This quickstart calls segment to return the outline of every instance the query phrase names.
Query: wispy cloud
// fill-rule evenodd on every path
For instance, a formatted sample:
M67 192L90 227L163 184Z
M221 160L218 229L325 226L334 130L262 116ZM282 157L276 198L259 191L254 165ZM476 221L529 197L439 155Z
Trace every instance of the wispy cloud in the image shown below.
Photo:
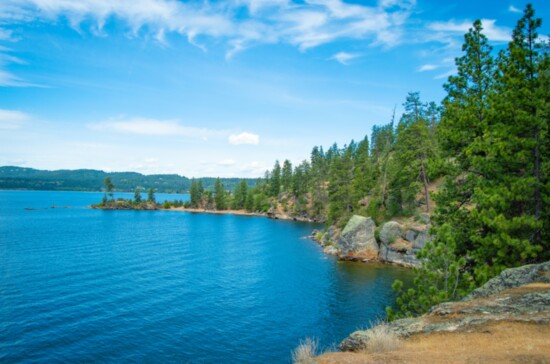
M21 128L24 124L26 122L31 120L31 116L29 114L16 110L12 110L0 109L0 130L13 130Z
M516 6L510 5L508 9L508 11L515 13L522 13L522 11L520 9L515 7Z
M434 79L445 79L452 75L456 74L456 70L454 69L453 69L446 72L439 74L434 77Z
M418 72L424 72L434 70L440 67L438 66L440 65L428 64L423 64L418 70Z
M369 39L373 43L385 46L393 46L401 41L402 27L405 21L410 16L416 0L381 1L376 5L371 6L346 3L341 0L312 0L300 3L278 0L237 0L229 2L183 2L171 0L81 0L77 1L57 0L3 0L0 10L0 22L55 21L60 18L66 18L73 27L80 31L82 26L92 20L93 24L89 30L92 34L104 35L105 24L114 18L124 21L133 35L148 31L161 43L166 42L165 34L169 32L181 34L187 38L191 44L196 44L204 49L205 45L195 42L198 36L225 39L228 46L228 59L240 50L259 44L272 43L284 43L296 45L301 51L340 39Z
M260 141L260 139L259 135L246 132L242 132L244 133L230 135L228 139L229 143L233 145L244 145L242 144L258 145Z
M133 134L151 136L175 136L206 140L211 137L219 137L226 133L219 130L186 126L182 124L177 120L163 120L140 118L132 118L127 120L110 120L102 122L92 123L88 124L89 129L97 131L107 131L126 134Z
M458 21L451 20L446 22L432 22L427 28L437 32L448 33L457 33L461 35L467 32L472 26L473 22L468 20ZM496 41L509 41L511 38L511 28L496 26L496 20L492 19L483 19L481 20L483 27L483 32L489 40Z
M360 56L360 54L343 52L340 52L335 54L329 59L335 60L340 63L344 65L348 65L350 61Z

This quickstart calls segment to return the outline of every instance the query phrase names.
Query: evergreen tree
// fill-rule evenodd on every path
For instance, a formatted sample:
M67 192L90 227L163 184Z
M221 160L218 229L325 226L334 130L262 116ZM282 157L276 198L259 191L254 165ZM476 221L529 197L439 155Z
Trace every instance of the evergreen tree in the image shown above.
M226 198L223 184L221 182L220 178L218 177L215 182L214 191L214 195L215 205L217 210L225 210L227 207L226 202Z
M134 203L136 204L140 204L142 200L141 195L141 189L138 187L137 186L134 192Z
M351 183L353 179L353 163L352 159L353 149L353 143L350 147L346 147L344 152L340 155L340 151L334 152L329 172L328 188L329 208L327 222L333 224L338 222L341 224L345 223L354 209L354 202L352 198Z
M248 211L253 211L254 209L254 190L252 189L248 189L246 197L245 208Z
M281 187L281 169L278 159L275 163L275 164L269 179L270 183L270 195L273 197L277 197L279 194Z
M245 207L247 196L247 190L248 188L247 183L245 179L242 179L240 183L237 185L235 187L234 193L233 208L238 210L240 209L244 209Z
M107 193L110 197L111 201L115 202L114 201L114 186L109 176L104 179L104 182L106 190L106 195Z
M195 208L199 206L200 205L201 197L199 191L199 187L194 177L191 179L190 192L190 203L191 207Z
M156 202L155 194L154 193L154 189L152 188L151 187L148 191L148 195L147 202L150 203L155 204Z
M430 213L430 199L428 191L428 171L429 165L436 155L437 148L434 134L430 133L429 122L425 117L426 113L424 105L420 102L419 93L410 93L404 106L406 111L399 124L397 134L397 139L395 145L395 155L400 167L400 171L394 183L394 187L400 195L399 200L408 206L409 211L413 211L416 207L416 196L418 189L414 187L422 185L425 204L427 213Z
M292 187L292 175L293 171L291 162L289 160L285 160L283 164L281 179L281 186L283 191L286 192L290 192Z

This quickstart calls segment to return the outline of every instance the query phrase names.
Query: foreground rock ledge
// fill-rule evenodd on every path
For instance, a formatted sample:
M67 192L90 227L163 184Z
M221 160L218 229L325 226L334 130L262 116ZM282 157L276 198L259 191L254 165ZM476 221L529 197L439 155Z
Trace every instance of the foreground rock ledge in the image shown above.
M451 332L471 327L477 325L483 325L490 321L500 321L504 320L546 324L550 323L550 261L544 263L505 270L502 274L490 280L483 286L475 290L471 294L461 301L443 303L432 308L429 313L420 317L397 320L389 324L390 330L402 338L421 333L427 334L444 331ZM358 351L365 347L367 337L367 331L355 331L338 346L343 351Z

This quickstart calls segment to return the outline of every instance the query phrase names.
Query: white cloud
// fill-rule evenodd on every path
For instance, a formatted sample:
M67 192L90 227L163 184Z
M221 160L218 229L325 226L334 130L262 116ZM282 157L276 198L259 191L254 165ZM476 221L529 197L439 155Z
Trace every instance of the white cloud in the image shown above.
M440 67L438 65L430 64L424 64L426 65L422 65L418 70L418 72L422 72L434 70Z
M30 115L20 111L12 110L0 109L0 130L13 130L18 129L23 126L23 124L31 119Z
M218 137L224 135L223 131L204 128L191 127L182 125L178 120L163 120L140 118L134 118L127 120L111 120L102 122L87 124L90 129L98 131L109 131L126 134L134 134L152 136L176 136L206 140L211 137Z
M469 29L473 27L473 22L466 20L458 22L452 20L445 22L434 22L428 25L428 29L439 32L446 33L457 33L460 35L467 33ZM511 30L506 27L500 27L495 24L497 20L491 19L482 19L483 32L489 40L496 41L509 41L511 38Z
M233 145L240 145L245 144L258 145L260 140L259 135L246 132L242 132L244 133L230 135L228 139L229 143Z
M514 6L512 5L510 5L508 9L508 11L515 13L522 13L522 11Z
M331 57L331 59L335 60L340 63L344 65L348 65L351 60L356 58L360 56L359 54L350 53L344 52L339 52Z
M236 164L236 163L237 162L232 159L225 159L218 162L217 165L222 166L232 166Z

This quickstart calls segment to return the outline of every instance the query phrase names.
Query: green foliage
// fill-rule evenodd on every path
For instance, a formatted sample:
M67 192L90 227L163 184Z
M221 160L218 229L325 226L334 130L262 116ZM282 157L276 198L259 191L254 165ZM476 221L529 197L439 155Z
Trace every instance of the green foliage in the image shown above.
M243 179L235 188L233 196L234 196L232 204L232 208L238 210L243 209L245 208L248 192L248 186L246 180Z
M425 312L434 305L451 300L458 300L474 288L474 282L470 274L465 271L466 258L456 256L456 244L452 230L448 225L442 225L438 230L436 239L428 243L418 255L422 262L422 267L415 270L414 288L404 289L401 281L395 281L392 287L399 295L396 302L397 306L397 312L390 308L386 309L390 320L401 317L415 316Z
M217 210L223 210L227 209L226 193L225 192L224 187L219 178L217 178L214 188L215 200L215 205Z
M114 202L114 196L113 192L114 190L114 186L112 182L111 181L110 177L106 177L104 181L106 192L110 197L112 202L113 200Z
M458 75L450 77L445 87L448 94L443 103L442 119L437 131L442 151L451 163L443 164L448 175L444 185L435 197L438 206L434 219L436 237L419 255L423 260L422 266L417 272L413 288L404 291L399 281L394 286L400 295L397 300L398 312L388 309L390 317L421 314L437 303L458 299L507 268L549 259L549 163L548 133L550 89L548 81L550 69L548 45L538 40L537 30L542 22L536 19L532 7L528 4L523 17L519 20L507 49L494 60L480 21L476 21L465 36L464 55L456 60Z
M281 190L281 168L279 162L280 161L276 161L269 180L270 186L269 190L270 194L270 196L274 197L278 196Z
M137 186L134 192L134 203L136 204L140 204L142 200L141 195L141 189L138 187Z
M148 192L147 202L155 204L156 202L155 194L154 193L154 189L152 188L150 188Z

